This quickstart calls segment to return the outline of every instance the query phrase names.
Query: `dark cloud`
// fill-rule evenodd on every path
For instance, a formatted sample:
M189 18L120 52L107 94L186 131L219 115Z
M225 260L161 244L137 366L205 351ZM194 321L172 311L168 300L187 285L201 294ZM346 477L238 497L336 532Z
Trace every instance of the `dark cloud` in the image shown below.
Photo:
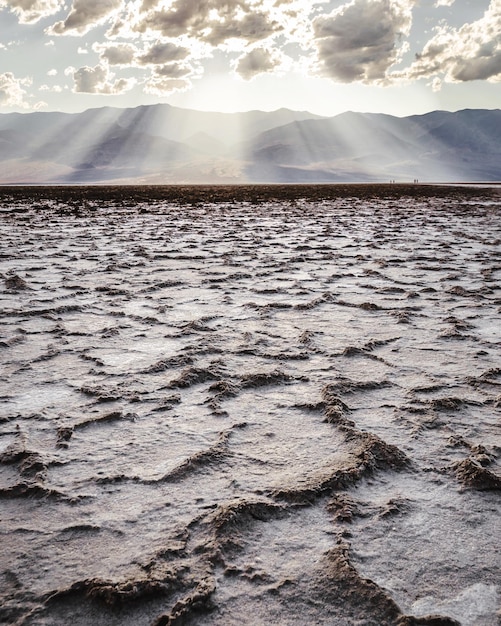
M317 17L313 24L320 66L323 74L341 82L353 82L357 81L370 82L384 79L387 71L399 58L402 38L409 33L411 22L411 0L355 0L330 14Z

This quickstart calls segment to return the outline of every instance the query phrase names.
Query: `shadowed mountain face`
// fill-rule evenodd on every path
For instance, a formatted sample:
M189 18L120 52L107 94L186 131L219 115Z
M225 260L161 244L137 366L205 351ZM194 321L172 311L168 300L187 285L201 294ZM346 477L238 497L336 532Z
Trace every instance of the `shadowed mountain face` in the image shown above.
M501 181L501 110L465 110L454 113L437 111L425 115L402 118L379 114L347 113L330 118L284 109L268 113L258 111L230 114L186 110L163 104L130 109L105 108L88 110L79 114L56 113L0 114L0 183L130 182L137 183L278 182L408 181L415 179L432 182Z

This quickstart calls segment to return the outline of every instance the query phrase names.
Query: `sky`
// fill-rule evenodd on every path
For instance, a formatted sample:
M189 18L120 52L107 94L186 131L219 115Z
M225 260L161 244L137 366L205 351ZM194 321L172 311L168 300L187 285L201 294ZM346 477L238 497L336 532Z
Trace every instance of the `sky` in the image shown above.
M162 102L186 108L210 111L276 110L283 107L330 116L346 111L381 112L399 116L419 114L438 109L455 111L466 108L501 108L501 0L53 0L0 0L0 112L62 111L73 112L104 106L129 107Z

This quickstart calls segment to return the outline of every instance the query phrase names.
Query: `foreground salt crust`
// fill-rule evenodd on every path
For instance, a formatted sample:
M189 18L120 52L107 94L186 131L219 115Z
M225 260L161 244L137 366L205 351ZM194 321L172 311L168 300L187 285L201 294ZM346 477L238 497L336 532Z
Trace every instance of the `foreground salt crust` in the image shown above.
M2 621L13 624L317 624L455 624L486 626L497 624L499 604L500 469L499 460L501 223L499 195L493 190L346 188L253 189L101 190L90 199L74 190L5 190L2 197L2 300L0 456Z

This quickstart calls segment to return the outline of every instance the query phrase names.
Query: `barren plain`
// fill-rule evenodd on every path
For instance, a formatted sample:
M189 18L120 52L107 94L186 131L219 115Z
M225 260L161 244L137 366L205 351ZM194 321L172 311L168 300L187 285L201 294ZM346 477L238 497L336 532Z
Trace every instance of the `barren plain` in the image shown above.
M501 194L499 188L386 185L229 187L6 187L0 189L0 355L2 371L0 382L0 623L27 626L295 625L368 626L494 626L500 622L501 356Z

